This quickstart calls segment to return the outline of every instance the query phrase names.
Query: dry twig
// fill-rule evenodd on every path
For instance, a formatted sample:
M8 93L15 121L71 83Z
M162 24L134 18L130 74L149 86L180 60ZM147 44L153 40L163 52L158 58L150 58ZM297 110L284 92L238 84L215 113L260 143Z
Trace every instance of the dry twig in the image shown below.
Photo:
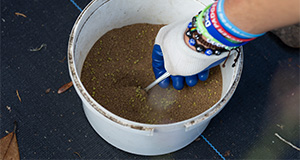
M47 46L48 45L44 43L38 48L33 48L29 49L29 51L36 52L36 51L40 51L42 48Z
M78 152L74 152L74 154L75 154L80 158L81 158L80 154Z
M16 93L18 98L21 103L22 101L19 94L18 90L16 90Z
M66 59L66 55L62 60L57 60L61 63L63 63Z
M21 16L25 18L27 17L25 14L17 12L15 12L16 17L17 16Z

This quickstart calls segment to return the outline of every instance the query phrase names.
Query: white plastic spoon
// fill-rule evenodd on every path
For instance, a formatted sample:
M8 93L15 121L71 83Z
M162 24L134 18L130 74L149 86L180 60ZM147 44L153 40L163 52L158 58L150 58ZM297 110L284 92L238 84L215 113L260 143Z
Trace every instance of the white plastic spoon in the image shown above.
M145 88L146 93L147 92L157 84L163 80L170 76L171 75L167 72L166 72L158 78L153 82Z

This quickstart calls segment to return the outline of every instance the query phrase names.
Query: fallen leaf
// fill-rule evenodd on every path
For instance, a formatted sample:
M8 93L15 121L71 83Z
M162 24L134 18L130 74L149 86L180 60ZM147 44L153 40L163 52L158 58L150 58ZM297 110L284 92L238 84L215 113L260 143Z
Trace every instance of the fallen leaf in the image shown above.
M17 142L16 133L15 134L17 123L16 125L16 121L14 124L14 128L13 132L10 133L4 137L0 139L0 160L7 160L5 159L14 160L19 160L20 158L18 146Z
M64 92L69 89L69 88L73 86L73 85L72 81L68 83L59 88L58 92L56 93L60 94Z
M25 14L17 12L15 12L16 17L17 16L21 16L25 18L27 17Z

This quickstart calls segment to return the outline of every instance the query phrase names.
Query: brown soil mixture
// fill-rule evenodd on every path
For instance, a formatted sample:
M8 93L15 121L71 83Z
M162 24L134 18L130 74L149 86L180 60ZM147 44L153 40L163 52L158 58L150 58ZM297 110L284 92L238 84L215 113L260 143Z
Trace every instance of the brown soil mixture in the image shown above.
M185 86L183 90L177 91L171 85L166 89L161 89L158 85L153 88L147 93L142 89L155 80L154 74L152 70L151 57L154 41L157 33L163 25L138 24L134 24L110 31L101 37L94 45L86 58L82 72L81 79L85 87L89 93L97 102L110 111L115 114L126 119L138 122L152 124L163 124L176 122L188 119L198 115L208 109L220 99L222 88L222 80L220 67L216 67L210 70L210 76L206 82L199 81L197 85L193 87Z

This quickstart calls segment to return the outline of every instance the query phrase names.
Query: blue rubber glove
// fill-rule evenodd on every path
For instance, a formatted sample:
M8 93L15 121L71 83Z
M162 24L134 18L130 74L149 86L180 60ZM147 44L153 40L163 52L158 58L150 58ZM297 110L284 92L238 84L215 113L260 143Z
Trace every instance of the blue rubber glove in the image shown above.
M170 77L171 77L173 85L174 88L178 90L184 89L183 88L185 82L188 86L192 87L196 85L198 81L199 80L204 81L208 79L209 73L209 69L218 65L223 62L226 58L227 57L225 57L213 63L206 68L202 71L197 74L190 76L171 76L165 79L159 83L159 86L163 88L167 88L169 86L170 82ZM164 62L163 55L161 48L158 44L155 44L152 53L152 65L154 74L156 79L166 72L166 70L164 66Z

